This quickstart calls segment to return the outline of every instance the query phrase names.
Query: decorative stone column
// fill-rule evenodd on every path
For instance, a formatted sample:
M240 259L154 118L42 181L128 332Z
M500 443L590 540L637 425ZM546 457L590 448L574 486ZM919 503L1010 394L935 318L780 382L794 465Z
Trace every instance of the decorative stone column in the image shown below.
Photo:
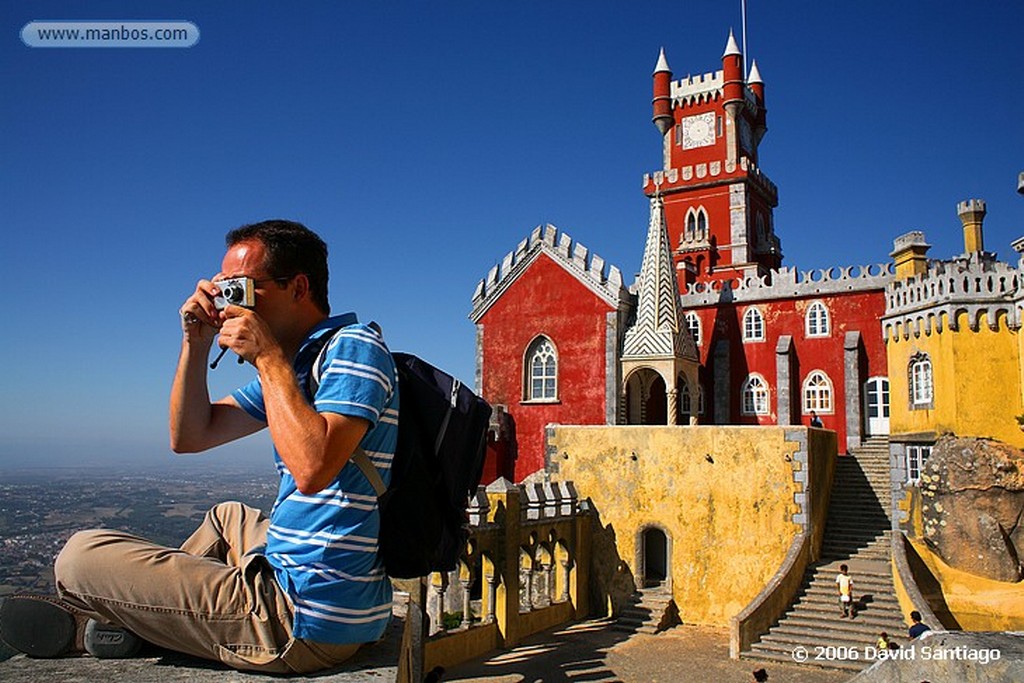
M468 577L460 577L459 581L462 589L462 597L463 627L469 628L472 618L470 591L471 579Z
M493 624L496 618L495 612L497 593L497 577L493 574L487 574L485 578L487 589L487 597L485 614L483 620L485 624Z

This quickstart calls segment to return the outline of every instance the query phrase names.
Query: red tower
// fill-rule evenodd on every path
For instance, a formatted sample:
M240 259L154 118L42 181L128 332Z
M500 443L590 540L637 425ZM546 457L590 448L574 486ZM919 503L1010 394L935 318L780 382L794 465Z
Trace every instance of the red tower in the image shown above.
M764 84L755 66L746 82L743 76L743 57L730 31L720 71L674 81L663 49L654 72L654 122L663 137L663 170L645 176L645 192L652 197L657 185L665 201L666 220L681 284L762 275L782 264L781 245L774 232L773 209L778 203L776 186L757 169L758 145L765 132Z

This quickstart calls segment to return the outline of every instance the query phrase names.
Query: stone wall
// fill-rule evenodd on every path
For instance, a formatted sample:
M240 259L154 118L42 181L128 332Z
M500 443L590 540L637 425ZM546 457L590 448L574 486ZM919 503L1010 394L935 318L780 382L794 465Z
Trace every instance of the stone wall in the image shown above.
M665 533L670 551L668 581L683 622L725 626L753 600L778 572L795 538L810 526L809 512L819 495L808 489L808 429L796 427L604 427L550 426L548 440L548 473L553 481L573 480L581 497L590 499L605 537L613 539L613 551L607 567L601 570L600 535L594 537L594 579L612 607L627 577L640 586L645 580L645 532L653 527ZM812 447L835 451L835 434Z

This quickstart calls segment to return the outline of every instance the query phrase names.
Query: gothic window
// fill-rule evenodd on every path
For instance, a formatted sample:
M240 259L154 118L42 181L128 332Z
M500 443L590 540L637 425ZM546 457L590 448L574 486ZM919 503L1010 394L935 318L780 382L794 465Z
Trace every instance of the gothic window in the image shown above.
M680 400L681 416L689 415L692 407L693 393L689 384L685 377L681 375ZM702 415L705 413L705 405L704 394L702 386L698 383L697 388L697 404L696 415Z
M530 346L526 355L526 384L527 388L526 395L527 400L534 400L538 401L553 400L557 399L557 356L552 342L544 336L539 336Z
M934 408L933 381L932 365L927 354L917 353L911 357L908 369L908 375L910 390L910 410Z
M830 320L828 310L822 302L816 300L807 310L805 318L805 332L807 337L821 337L830 335Z
M833 392L832 383L824 372L816 370L808 375L803 384L803 412L808 413L813 412L829 414L834 412L833 405Z
M742 401L741 412L745 415L767 415L769 412L769 395L768 386L765 380L759 374L750 374L744 382L741 389Z
M765 327L764 318L760 310L755 307L751 307L746 310L743 319L743 342L764 341L765 337Z
M686 312L686 323L690 333L696 346L701 346L701 324L699 316L693 311Z
M708 234L708 219L706 210L702 207L695 209L691 208L687 211L686 225L683 237L683 242L703 242L707 240Z
M767 241L767 234L765 228L764 216L758 212L756 222L756 245L764 245Z

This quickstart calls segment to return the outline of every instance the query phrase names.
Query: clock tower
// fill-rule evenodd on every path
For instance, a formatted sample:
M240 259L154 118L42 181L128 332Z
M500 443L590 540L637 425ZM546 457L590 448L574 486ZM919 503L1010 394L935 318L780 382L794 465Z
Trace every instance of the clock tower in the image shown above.
M764 86L755 61L748 76L744 77L743 56L731 31L719 71L674 81L663 49L660 54L654 72L653 122L663 137L663 169L644 175L644 191L649 196L661 196L680 287L690 283L763 275L782 264L781 244L774 231L773 210L777 203L777 188L758 168L758 146L766 130Z

